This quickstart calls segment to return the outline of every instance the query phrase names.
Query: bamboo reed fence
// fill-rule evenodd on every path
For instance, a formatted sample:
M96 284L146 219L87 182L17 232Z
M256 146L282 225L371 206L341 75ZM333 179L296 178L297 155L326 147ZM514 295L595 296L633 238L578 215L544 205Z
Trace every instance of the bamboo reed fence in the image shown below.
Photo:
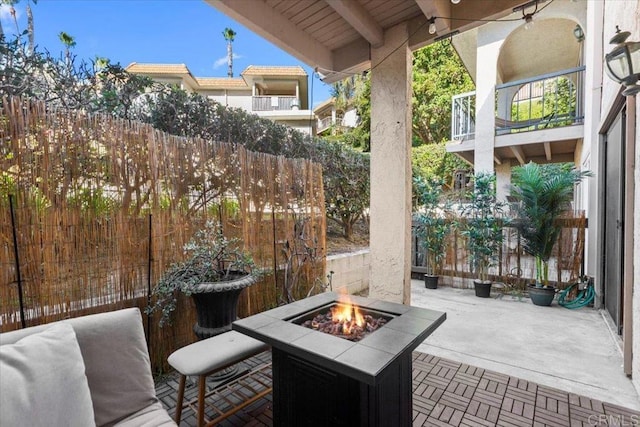
M549 279L553 284L562 289L575 282L583 273L585 234L587 223L584 212L567 212L559 221L563 228L550 258ZM535 279L535 263L533 257L524 253L519 234L515 227L505 226L503 230L503 243L494 266L489 269L489 273L493 280L505 284L507 289L515 289L524 290L527 283L532 283ZM452 222L451 228L452 232L447 238L446 253L443 263L441 275L459 280L444 279L464 286L464 282L459 279L470 279L475 277L464 238L460 234ZM425 252L419 237L414 232L412 250L412 273L417 277L426 272L425 261Z
M49 111L44 104L15 98L3 98L0 120L0 332L77 316L135 306L145 309L150 290L170 264L181 259L184 245L206 220L219 220L227 237L240 237L258 265L271 269L272 273L243 293L238 308L241 318L278 305L291 298L302 298L325 278L325 216L321 166L304 159L291 159L247 151L242 146L168 135L144 124L76 111ZM190 299L182 297L171 327L158 328L156 319L145 319L153 366L161 370L170 352L194 341L195 310Z

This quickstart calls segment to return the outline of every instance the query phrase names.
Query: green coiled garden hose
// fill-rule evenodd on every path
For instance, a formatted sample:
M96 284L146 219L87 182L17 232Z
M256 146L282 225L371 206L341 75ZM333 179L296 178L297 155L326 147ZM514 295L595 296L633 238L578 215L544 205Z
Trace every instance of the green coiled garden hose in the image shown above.
M559 292L558 299L558 304L566 308L571 309L575 309L583 307L594 301L595 295L594 287L591 283L587 283L584 289L580 290L575 298L571 301L565 302L566 297L572 289L580 283L576 283Z

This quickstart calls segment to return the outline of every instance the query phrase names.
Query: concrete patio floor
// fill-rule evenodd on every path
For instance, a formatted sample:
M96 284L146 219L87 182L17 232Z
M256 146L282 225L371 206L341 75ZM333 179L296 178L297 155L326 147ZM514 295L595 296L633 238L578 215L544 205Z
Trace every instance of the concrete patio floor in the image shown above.
M422 281L412 281L412 305L448 312L446 322L420 346L413 355L413 426L577 426L640 425L640 399L630 381L622 372L622 359L616 343L599 311L588 308L569 310L558 306L538 307L531 304L528 300L496 295L488 299L477 298L472 290L441 287L435 290L425 289ZM221 426L273 426L271 398L269 394L221 422ZM177 379L174 373L157 382L156 393L172 415L176 409ZM267 352L245 361L242 366L249 368L268 363L271 355ZM196 426L194 414L187 410L183 415L181 426ZM195 397L197 386L187 386L186 399Z
M422 281L412 280L412 305L447 312L447 320L416 350L422 352L508 375L603 401L610 402L640 411L640 399L630 379L623 373L621 351L601 312L587 307L575 310L563 308L554 301L551 307L534 306L527 297L521 298L493 293L491 298L477 298L472 289L461 289L441 286L437 289L426 289Z

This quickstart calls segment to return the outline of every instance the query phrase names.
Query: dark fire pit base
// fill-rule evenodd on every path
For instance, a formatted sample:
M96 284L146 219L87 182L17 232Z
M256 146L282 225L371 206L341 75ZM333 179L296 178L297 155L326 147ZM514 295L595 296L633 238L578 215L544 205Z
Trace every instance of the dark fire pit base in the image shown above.
M412 421L411 352L395 361L377 381L376 386L367 384L318 366L274 348L272 353L273 363L273 385L274 425L297 427L301 426L314 427L339 426L410 426Z
M233 329L270 344L272 348L273 396L273 426L307 427L344 426L356 427L373 426L410 427L412 423L412 351L430 335L446 318L445 313L367 298L352 296L348 298L361 310L379 313L391 320L357 342L304 327L296 323L334 303L345 303L346 297L333 293L324 293L233 322Z

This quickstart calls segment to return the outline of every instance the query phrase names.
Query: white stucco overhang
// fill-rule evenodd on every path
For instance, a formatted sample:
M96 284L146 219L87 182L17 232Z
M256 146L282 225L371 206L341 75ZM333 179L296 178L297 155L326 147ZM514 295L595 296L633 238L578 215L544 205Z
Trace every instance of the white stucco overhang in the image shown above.
M268 110L266 111L255 111L254 113L261 117L266 118L273 120L315 120L315 116L312 110Z
M539 163L556 162L572 162L577 148L584 135L584 126L580 124L571 126L516 133L496 136L494 148L494 163L500 164L515 159L520 165L531 161ZM474 163L475 139L453 142L447 145L447 151L456 154L470 164Z

